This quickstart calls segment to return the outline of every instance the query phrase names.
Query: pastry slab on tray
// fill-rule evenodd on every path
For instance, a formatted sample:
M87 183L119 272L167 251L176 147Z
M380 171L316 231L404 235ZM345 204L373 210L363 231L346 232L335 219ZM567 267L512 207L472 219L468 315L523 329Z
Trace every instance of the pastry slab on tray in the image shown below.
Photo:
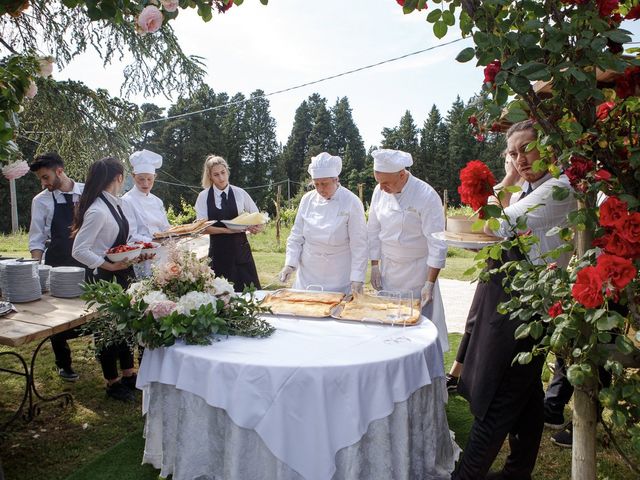
M270 307L274 314L300 316L318 318L329 317L333 308L337 306L344 297L344 293L317 291L305 291L290 289L281 289L267 295L263 301L262 306Z
M157 239L180 236L186 235L190 235L194 234L199 233L206 228L216 222L214 221L203 220L199 220L192 223L174 226L165 231L161 232L157 232L153 234L153 237Z
M399 325L417 325L420 321L420 300L413 300L413 307L407 299L400 302L396 299L389 297L362 295L356 297L350 301L341 304L333 310L332 317L342 320L379 323Z

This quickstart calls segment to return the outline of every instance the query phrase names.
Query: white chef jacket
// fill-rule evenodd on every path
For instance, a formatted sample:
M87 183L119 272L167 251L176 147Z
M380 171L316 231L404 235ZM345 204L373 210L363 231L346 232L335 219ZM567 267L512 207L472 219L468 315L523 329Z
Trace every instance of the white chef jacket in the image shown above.
M297 212L295 222L287 241L285 264L298 268L294 288L305 289L312 285L321 286L323 290L350 293L350 282L364 282L367 267L368 251L366 223L363 206L358 197L340 185L334 194L328 201L314 190L305 194L302 198Z
M111 248L117 237L119 230L118 224L112 214L103 200L98 197L87 210L85 214L83 223L74 240L72 251L72 256L77 260L91 269L95 269L104 263L107 250ZM117 205L121 205L121 199L103 190L104 197L117 209ZM128 240L131 241L131 233Z
M129 227L132 238L136 241L142 241L149 242L153 240L153 234L157 232L166 231L170 226L162 200L152 193L146 194L142 192L135 186L122 197L122 208L129 222Z
M529 190L529 182L524 182L522 186L522 192L512 195L510 205L503 211L509 220L499 218L500 228L495 232L496 236L507 238L515 236L518 232L513 227L519 217L525 215L527 220L527 228L531 230L531 233L539 238L539 244L534 245L528 254L531 261L536 264L541 264L546 262L540 255L550 251L564 244L563 240L557 235L548 236L547 232L552 228L558 226L563 227L568 225L568 213L577 209L577 202L573 194L562 200L554 200L552 196L554 187L571 188L570 183L566 175L562 175L558 178L553 178L549 173L531 184L533 191L520 200L522 193ZM566 267L571 257L571 252L566 252L556 260L546 260L557 262L559 266Z
M63 194L72 193L74 203L78 202L84 188L84 183L73 182L73 189L69 192L62 192L58 190L51 192L45 189L38 194L32 199L31 212L31 219L29 231L29 250L45 250L45 242L49 240L51 236L50 230L54 211L54 204L52 192L57 202L62 204L67 203Z
M447 246L445 242L432 237L431 233L445 231L445 222L443 204L436 191L425 182L410 175L401 193L389 194L376 187L372 196L367 227L368 231L369 259L380 261L383 291L392 292L412 292L414 300L420 298L421 290L427 279L428 267L443 269L446 261ZM433 290L433 301L422 310L438 328L438 335L443 351L449 350L444 308L437 280Z
M250 213L259 212L258 208L247 192L238 186L228 185L224 190L220 190L216 187L212 186L214 193L214 198L217 208L221 209L221 195L223 191L228 195L230 187L233 190L234 196L237 208L238 215L244 212ZM208 219L208 212L207 201L209 189L205 189L199 193L195 204L196 216L198 220Z

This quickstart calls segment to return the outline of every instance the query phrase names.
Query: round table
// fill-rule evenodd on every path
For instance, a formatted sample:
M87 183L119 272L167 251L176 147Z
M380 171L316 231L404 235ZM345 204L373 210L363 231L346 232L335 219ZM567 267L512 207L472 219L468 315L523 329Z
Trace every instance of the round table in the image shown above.
M144 391L143 411L146 415L144 461L160 469L163 477L173 473L174 480L193 479L247 479L312 480L376 478L449 478L459 451L448 428L445 409L447 398L442 354L435 326L425 318L419 326L406 328L322 320L269 317L277 331L269 338L222 337L209 346L180 345L145 351L138 377L138 387Z

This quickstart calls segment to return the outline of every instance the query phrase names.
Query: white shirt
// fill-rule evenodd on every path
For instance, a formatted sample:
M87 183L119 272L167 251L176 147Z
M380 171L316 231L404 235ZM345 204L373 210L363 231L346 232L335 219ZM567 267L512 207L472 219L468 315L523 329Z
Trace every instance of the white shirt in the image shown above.
M546 253L558 247L564 243L558 235L547 236L547 232L554 227L568 225L567 214L577 208L577 202L573 194L568 195L564 200L554 200L552 196L553 187L571 188L569 181L565 174L556 179L548 174L537 181L532 183L533 191L520 200L522 193L512 195L510 205L504 209L504 213L509 220L499 219L500 227L495 233L498 237L508 238L519 234L515 228L515 223L520 216L526 216L527 226L531 233L539 238L539 244L534 246L529 253L530 260L536 264L541 264L546 262L540 257L541 253ZM567 267L571 255L569 251L556 260L559 266ZM529 182L524 182L522 186L522 192L526 192L529 187Z
M228 185L224 191L228 194L230 188L233 189L234 196L237 208L238 215L244 212L251 213L257 212L259 211L256 205L247 192L241 188L236 186ZM204 219L208 219L208 214L207 201L209 189L205 189L199 193L195 204L196 216L198 220ZM221 209L221 195L222 191L213 186L215 203L217 208Z
M401 193L395 194L385 193L377 184L373 194L369 211L368 225L369 259L374 260L381 260L383 249L387 255L409 258L418 258L427 256L427 265L433 268L443 269L446 261L447 247L446 242L432 238L431 233L443 231L445 227L443 204L436 191L425 182L410 175Z
M324 198L314 190L307 193L302 197L293 227L287 241L286 264L297 268L304 249L313 249L316 255L329 255L343 252L347 253L347 264L340 263L330 266L332 270L349 269L349 278L351 282L364 282L367 267L368 253L366 223L363 206L358 197L344 187L339 186L334 195L328 200Z
M77 260L92 270L103 264L105 260L106 251L113 246L119 232L119 226L108 207L102 199L98 197L88 209L85 214L83 223L74 240L72 251L72 256ZM121 199L103 190L104 197L117 209L117 205L121 205Z
M31 219L29 231L29 250L45 250L45 242L50 240L51 235L51 226L54 210L54 195L57 203L67 203L63 194L73 193L73 202L77 203L84 187L83 183L73 182L73 189L69 192L62 192L58 190L51 192L45 189L33 198L31 208Z
M152 241L154 233L167 230L170 226L162 200L152 193L146 194L142 192L135 186L122 197L122 208L129 222L129 228L131 233L131 237L136 241Z

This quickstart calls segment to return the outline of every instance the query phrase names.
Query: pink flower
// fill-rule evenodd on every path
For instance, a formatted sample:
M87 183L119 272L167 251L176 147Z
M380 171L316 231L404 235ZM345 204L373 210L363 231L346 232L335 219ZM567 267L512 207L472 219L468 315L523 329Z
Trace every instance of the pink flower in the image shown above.
M36 84L34 80L30 80L30 84L26 92L25 93L25 97L29 99L33 99L36 95L38 93L38 89Z
M166 300L153 303L148 307L147 312L150 312L156 320L165 317L169 315L176 310L176 303L170 300Z
M26 161L17 161L2 167L2 174L9 180L20 178L29 172L29 167Z
M182 267L178 264L173 262L168 262L165 266L164 271L165 269L165 276L167 279L178 278L180 275L182 271Z
M161 28L163 21L163 15L157 7L152 5L147 5L142 11L138 17L136 22L140 32L143 34L149 33L153 33L157 31Z
M161 0L162 6L165 11L169 12L173 12L177 10L179 5L179 0Z
M42 57L38 59L39 65L39 75L46 78L52 75L53 69L53 57Z

